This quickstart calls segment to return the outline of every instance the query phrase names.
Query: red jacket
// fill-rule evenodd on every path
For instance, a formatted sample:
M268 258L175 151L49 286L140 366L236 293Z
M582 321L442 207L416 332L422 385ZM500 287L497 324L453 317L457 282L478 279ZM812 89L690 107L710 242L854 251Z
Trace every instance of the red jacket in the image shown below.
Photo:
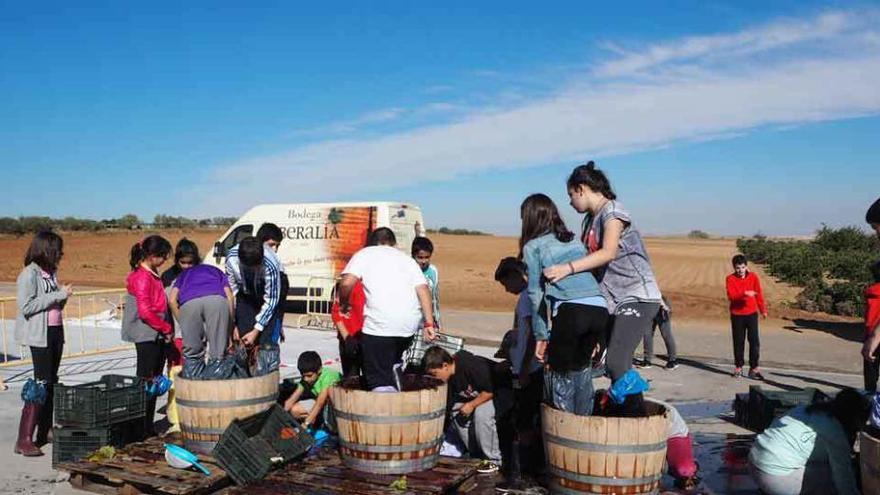
M128 293L135 297L137 305L137 312L140 319L150 327L162 334L169 334L173 333L173 327L163 316L167 314L168 308L167 298L164 287L159 275L139 265L136 270L132 271L126 278L126 285Z
M366 301L364 287L362 282L359 280L352 290L349 299L350 309L348 317L341 314L338 297L335 299L331 309L331 318L334 323L343 323L349 335L354 335L361 331L365 321L364 309Z
M760 312L763 316L767 311L759 278L753 273L749 271L744 278L739 277L734 273L727 276L726 280L727 296L730 302L730 314L737 315L743 316ZM745 295L745 291L756 291L755 297Z
M866 309L865 313L866 337L872 334L874 329L880 324L880 283L875 283L867 287L865 291L865 297Z

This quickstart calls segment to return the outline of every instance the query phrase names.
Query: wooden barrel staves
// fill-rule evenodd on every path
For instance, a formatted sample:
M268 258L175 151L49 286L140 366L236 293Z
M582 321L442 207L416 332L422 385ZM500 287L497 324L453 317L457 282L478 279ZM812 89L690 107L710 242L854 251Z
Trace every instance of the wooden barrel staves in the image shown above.
M177 377L175 381L176 397L180 426L186 449L209 455L225 430L234 419L247 417L265 410L275 403L278 395L279 375L277 371L266 375L253 378L225 380L189 380Z
M869 434L863 431L859 434L860 442L860 458L862 485L862 491L866 494L876 494L880 493L880 440Z
M443 382L429 377L416 377L408 374L405 378L402 392L380 393L357 389L357 380L349 380L331 390L331 399L339 436L339 448L342 460L347 467L364 472L379 474L403 474L431 469L437 464L444 433L444 418L446 410L447 388Z
M542 419L551 493L570 494L636 495L657 493L665 461L668 421L665 407L648 403L649 417L622 418L591 416L579 416L557 410L546 405L542 405Z

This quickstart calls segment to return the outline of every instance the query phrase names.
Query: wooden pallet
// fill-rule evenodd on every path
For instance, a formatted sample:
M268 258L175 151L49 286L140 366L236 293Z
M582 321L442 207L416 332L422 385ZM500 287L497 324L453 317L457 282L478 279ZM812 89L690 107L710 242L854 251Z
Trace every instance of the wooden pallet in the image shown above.
M168 466L164 458L164 441L154 438L143 442L131 444L118 450L114 459L97 462L86 461L59 463L56 468L70 473L70 484L75 488L95 493L111 495L129 495L144 494L167 495L208 495L232 484L232 480L217 464L213 457L200 455L199 459L212 475L207 476L200 472L177 469Z
M244 487L233 487L220 491L224 495L370 495L389 494L436 495L456 493L474 493L477 486L476 469L478 461L447 458L442 457L437 466L433 470L405 475L407 490L394 490L389 486L401 476L362 473L345 467L336 451L324 449L317 455L300 462L292 463L272 473L264 480Z

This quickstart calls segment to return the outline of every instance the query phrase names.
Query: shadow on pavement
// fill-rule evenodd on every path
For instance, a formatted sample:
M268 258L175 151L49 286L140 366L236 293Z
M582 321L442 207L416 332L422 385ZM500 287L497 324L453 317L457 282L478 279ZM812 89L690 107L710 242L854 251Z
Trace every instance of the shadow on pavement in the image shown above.
M789 320L794 324L783 326L784 329L801 333L805 330L812 330L830 334L847 341L856 342L862 342L864 339L864 324L857 322L833 322L796 318Z
M771 372L772 375L781 377L797 379L807 383L818 385L822 385L839 389L847 388L847 386L821 379L798 375L789 374L777 372Z

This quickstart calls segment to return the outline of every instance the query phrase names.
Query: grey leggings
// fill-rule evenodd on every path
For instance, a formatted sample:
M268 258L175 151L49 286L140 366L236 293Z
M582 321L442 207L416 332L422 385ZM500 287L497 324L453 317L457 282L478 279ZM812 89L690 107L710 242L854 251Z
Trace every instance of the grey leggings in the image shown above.
M634 354L637 347L645 335L652 327L653 321L660 308L660 303L633 302L617 306L613 319L612 327L607 352L606 365L608 374L613 382L617 380L631 368Z
M667 360L672 361L677 360L676 345L672 332L670 316L660 321L659 317L652 322L651 329L645 335L643 340L644 352L644 358L649 361L653 359L654 355L654 343L653 338L655 330L659 326L662 339L666 347L667 355Z

